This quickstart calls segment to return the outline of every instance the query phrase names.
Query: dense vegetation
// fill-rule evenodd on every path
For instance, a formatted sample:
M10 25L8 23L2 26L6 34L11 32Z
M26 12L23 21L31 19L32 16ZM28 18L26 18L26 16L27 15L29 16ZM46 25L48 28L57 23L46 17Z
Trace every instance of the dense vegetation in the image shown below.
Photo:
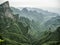
M0 5L0 45L60 45L60 26L59 28L58 26L56 30L52 32L50 28L48 29L50 30L43 31L41 32L39 31L40 29L39 25L40 26L39 24L40 23L33 20L29 20L31 19L21 16L18 15L20 14L13 14L12 10L9 8L8 3L9 2L6 2ZM7 5L7 7L3 7L6 6ZM5 4L6 4L6 5L5 6ZM5 11L5 9L6 9L6 10ZM26 9L26 11L27 11L27 10ZM7 16L6 17L6 15L7 15ZM11 18L11 16L12 16L12 17ZM37 30L37 31L36 32L36 30Z

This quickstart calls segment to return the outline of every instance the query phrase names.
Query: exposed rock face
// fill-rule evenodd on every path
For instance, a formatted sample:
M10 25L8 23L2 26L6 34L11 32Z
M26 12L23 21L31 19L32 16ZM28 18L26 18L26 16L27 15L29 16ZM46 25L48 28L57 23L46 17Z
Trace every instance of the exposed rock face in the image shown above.
M6 2L0 5L0 12L3 16L7 16L8 17L13 18L13 16L11 10L9 6L9 2L7 0Z

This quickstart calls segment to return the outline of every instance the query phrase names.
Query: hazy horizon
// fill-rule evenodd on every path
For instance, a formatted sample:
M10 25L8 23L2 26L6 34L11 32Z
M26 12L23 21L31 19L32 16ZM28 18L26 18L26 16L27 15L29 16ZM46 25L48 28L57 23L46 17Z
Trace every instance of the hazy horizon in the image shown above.
M2 2L9 1L10 5L10 6L15 7L30 7L35 8L33 7L38 8L60 8L59 3L60 5L60 0L0 0L0 5Z
M60 15L59 11L60 13L60 8L59 3L60 5L60 0L0 0L0 4L6 1L9 1L10 6L13 7L17 8L22 7L28 7L33 8L37 8L50 11L50 12L59 13Z

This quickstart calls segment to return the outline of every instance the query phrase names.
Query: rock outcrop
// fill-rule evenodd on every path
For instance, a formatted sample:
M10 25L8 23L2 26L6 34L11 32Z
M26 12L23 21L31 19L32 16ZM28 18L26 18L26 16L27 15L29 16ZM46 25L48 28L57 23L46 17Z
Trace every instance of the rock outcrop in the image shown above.
M9 17L13 19L14 18L12 14L12 11L9 6L9 2L7 1L2 4L0 4L0 14L2 14L4 16Z

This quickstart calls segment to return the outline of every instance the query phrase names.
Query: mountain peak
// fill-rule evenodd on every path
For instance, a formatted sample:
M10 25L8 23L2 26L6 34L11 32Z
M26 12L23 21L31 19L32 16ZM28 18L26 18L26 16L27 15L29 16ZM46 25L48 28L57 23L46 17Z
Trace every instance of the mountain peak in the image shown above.
M22 11L24 12L28 12L28 9L27 8L23 8Z
M9 2L7 1L5 2L1 4L0 3L0 7L4 9L5 12L8 7L9 9Z
M4 14L6 17L10 17L13 18L13 17L9 4L9 2L7 1L1 4L0 5L0 12Z
M1 6L5 5L9 5L9 1L8 1L4 2L5 3L0 4Z

